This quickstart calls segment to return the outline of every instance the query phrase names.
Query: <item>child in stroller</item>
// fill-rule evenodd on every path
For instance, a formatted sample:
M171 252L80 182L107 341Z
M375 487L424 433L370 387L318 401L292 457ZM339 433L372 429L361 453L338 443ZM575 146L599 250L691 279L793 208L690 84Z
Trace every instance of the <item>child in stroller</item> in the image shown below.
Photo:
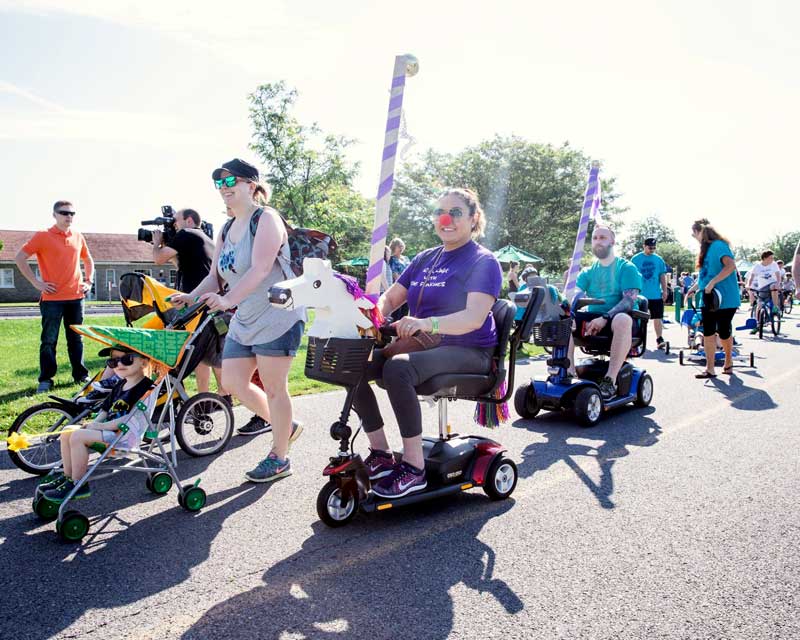
M49 501L60 504L76 485L74 480L83 477L87 471L89 459L89 448L99 445L103 448L116 439L120 425L137 402L153 385L148 375L149 359L127 347L117 345L102 349L99 353L101 357L110 356L106 363L120 379L119 383L113 388L103 402L95 419L83 428L62 433L59 439L63 463L63 471L55 476L51 482L39 486L39 490ZM80 487L73 499L88 498L91 494L88 481Z

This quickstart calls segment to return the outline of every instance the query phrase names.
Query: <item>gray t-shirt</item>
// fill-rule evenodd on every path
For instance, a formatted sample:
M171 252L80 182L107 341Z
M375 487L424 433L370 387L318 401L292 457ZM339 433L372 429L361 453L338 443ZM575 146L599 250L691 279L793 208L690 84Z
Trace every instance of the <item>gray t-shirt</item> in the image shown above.
M267 276L259 284L239 305L231 321L227 335L240 344L250 346L271 342L284 334L299 320L306 321L305 308L285 310L272 306L269 300L269 288L287 278L277 259ZM242 279L251 266L254 237L248 224L245 232L240 240L234 244L229 231L226 236L221 249L218 262L219 274L231 289ZM261 216L277 215L266 209Z

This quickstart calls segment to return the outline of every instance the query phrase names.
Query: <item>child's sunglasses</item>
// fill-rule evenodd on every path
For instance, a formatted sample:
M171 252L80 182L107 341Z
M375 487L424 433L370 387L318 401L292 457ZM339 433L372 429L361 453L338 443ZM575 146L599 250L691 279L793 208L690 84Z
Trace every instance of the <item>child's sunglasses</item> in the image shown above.
M140 357L136 354L129 353L117 358L110 358L106 360L106 364L109 368L114 369L120 364L124 366L131 366L134 362L135 358Z
M224 186L231 188L236 184L237 180L236 176L231 175L214 181L216 189L220 189Z

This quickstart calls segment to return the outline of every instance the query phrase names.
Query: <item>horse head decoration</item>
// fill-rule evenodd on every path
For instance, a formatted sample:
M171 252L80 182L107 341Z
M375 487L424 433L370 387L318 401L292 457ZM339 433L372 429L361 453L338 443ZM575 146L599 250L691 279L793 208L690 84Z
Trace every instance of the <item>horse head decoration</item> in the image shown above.
M330 261L317 258L306 258L303 262L303 275L277 283L270 288L269 299L272 304L281 308L307 307L316 309L316 317L307 334L312 337L325 338L359 338L367 331L373 329L378 325L376 304L364 295L356 281L333 270Z

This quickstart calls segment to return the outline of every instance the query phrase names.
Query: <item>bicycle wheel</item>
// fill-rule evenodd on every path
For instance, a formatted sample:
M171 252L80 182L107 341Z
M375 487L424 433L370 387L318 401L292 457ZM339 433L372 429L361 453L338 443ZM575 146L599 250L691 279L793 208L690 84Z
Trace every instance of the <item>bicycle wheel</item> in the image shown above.
M779 335L781 326L781 315L772 313L770 318L772 334L777 337Z
M215 454L224 449L232 436L234 421L232 408L222 397L215 393L203 392L193 396L184 403L176 421L175 434L182 450L192 457L199 457Z
M792 309L793 305L793 296L789 295L784 298L783 307L784 313L791 314Z
M45 402L30 407L18 416L8 431L9 437L13 432L23 436L32 436L59 430L65 426L72 424L77 414L73 414L64 405L54 402ZM18 451L8 451L10 458L15 465L28 473L39 475L44 475L61 462L61 454L58 434L47 438L31 438L29 447Z
M758 333L759 339L763 339L764 328L768 320L767 315L767 310L762 306L758 312Z

